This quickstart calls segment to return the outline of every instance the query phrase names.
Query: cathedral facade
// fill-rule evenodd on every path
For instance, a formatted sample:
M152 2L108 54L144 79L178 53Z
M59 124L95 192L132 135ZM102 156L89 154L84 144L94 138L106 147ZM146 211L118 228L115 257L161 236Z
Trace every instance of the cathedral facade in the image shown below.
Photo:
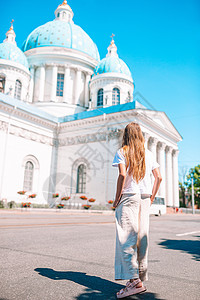
M96 45L84 30L73 22L73 12L66 0L55 10L55 19L33 30L26 39L21 49L16 44L13 23L6 34L6 38L0 45L0 136L1 140L0 149L0 200L20 202L22 198L18 191L26 191L26 195L37 194L32 203L47 203L52 207L55 202L54 194L58 192L60 197L68 196L72 205L79 206L81 202L80 195L96 199L96 204L106 205L108 201L114 199L116 186L117 170L111 166L115 152L121 147L122 133L124 128L129 122L134 121L140 124L145 138L146 146L152 151L160 165L160 169L163 179L158 196L161 202L166 206L179 207L178 182L178 143L182 138L165 113L148 109L141 105L134 97L134 84L131 72L125 62L119 57L113 36L106 57L100 60L98 49Z

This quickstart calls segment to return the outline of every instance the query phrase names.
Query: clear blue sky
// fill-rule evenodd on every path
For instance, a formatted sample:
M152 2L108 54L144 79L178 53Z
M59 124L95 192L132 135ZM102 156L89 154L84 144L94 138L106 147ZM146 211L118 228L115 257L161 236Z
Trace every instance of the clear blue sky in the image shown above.
M110 40L110 35L114 33L119 56L125 61L130 68L135 82L135 91L139 91L156 109L166 113L184 139L179 144L180 153L179 158L179 166L185 166L189 168L200 163L200 33L200 0L151 0L123 0L69 0L68 4L72 7L74 14L74 22L85 30L97 45L102 59L106 55ZM6 32L9 28L11 19L15 19L14 26L17 42L20 47L30 32L37 27L53 19L55 10L62 0L48 0L20 1L8 0L1 7L1 24L0 41L4 40Z

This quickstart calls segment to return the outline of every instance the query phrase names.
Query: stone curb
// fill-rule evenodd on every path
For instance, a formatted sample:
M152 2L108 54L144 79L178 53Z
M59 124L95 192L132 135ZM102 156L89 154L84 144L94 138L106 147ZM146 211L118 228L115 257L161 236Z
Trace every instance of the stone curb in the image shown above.
M114 211L110 210L96 210L70 209L58 209L50 208L52 209L46 208L16 208L14 209L0 209L0 213L19 212L28 212L49 213L53 213L70 214L97 214L110 215L114 215Z

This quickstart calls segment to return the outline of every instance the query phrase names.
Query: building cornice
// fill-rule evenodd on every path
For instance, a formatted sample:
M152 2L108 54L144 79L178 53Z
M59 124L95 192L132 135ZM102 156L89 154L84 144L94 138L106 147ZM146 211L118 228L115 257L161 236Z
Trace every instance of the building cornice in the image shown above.
M111 122L116 121L120 119L126 119L131 121L131 119L134 115L134 117L138 115L138 112L134 109L135 110L131 110L118 112L107 114L106 114L105 118L103 113L100 115L88 118L78 120L74 120L61 123L60 126L62 132L65 132L65 129L72 128L95 125L95 124L99 125L100 124L106 126ZM130 120L129 118L130 116Z
M106 131L105 130L100 132L89 134L82 135L70 137L66 137L60 138L58 140L58 145L61 146L67 146L81 144L85 144L93 142L100 142L118 138L121 136L123 130L119 129L118 130Z
M111 73L113 74L112 76L98 75L92 78L90 85L91 89L93 86L97 86L99 85L108 83L109 85L109 83L114 81L128 84L131 86L134 86L133 81L131 81L131 80L127 78L122 75L121 76L117 76L117 74L115 77L115 73Z
M38 133L12 124L10 124L10 127L8 122L2 121L0 121L0 130L3 131L8 132L8 127L9 125L9 130L9 134L20 137L25 139L34 141L42 144L46 144L52 146L58 145L57 144L57 139L41 134Z
M5 69L8 70L12 71L16 71L21 74L25 75L29 80L30 78L30 73L28 69L21 65L17 63L13 64L15 63L10 63L10 61L2 59L0 59L0 67Z
M39 47L41 48L36 48L28 50L25 53L29 62L29 64L36 64L36 59L39 63L39 60L44 61L50 61L52 58L52 61L58 60L62 65L62 61L65 65L66 64L66 60L73 60L80 63L80 62L85 64L89 66L93 69L95 68L98 63L98 61L92 57L85 53L74 49L71 49L63 47Z
M6 104L0 103L0 110L1 110L6 113L10 115L13 111L14 107L15 109L15 117L20 117L18 118L22 119L36 123L39 125L43 125L45 127L49 128L53 130L56 128L57 124L57 123L46 119L39 116L37 116L33 113L24 111L22 108L15 107L8 104Z

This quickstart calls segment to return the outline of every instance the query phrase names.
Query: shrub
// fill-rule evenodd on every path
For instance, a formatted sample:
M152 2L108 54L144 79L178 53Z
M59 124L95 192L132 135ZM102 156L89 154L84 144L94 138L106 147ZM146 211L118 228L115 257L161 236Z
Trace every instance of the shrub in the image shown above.
M60 209L63 208L64 208L64 204L58 204L56 207Z
M56 198L60 196L58 195L60 194L56 193L54 195L53 193L53 198Z
M13 207L16 207L16 205L15 201L11 201L7 203L8 206L11 210Z
M90 205L83 205L81 206L85 209L88 209L92 206Z
M66 197L62 197L61 200L69 200L71 198L68 196L64 196Z
M89 199L85 196L83 195L79 197L81 198L79 199L85 200Z
M4 202L2 201L0 201L0 208L4 208L5 206L4 207Z
M95 202L97 200L93 198L91 198L87 201L91 202Z

